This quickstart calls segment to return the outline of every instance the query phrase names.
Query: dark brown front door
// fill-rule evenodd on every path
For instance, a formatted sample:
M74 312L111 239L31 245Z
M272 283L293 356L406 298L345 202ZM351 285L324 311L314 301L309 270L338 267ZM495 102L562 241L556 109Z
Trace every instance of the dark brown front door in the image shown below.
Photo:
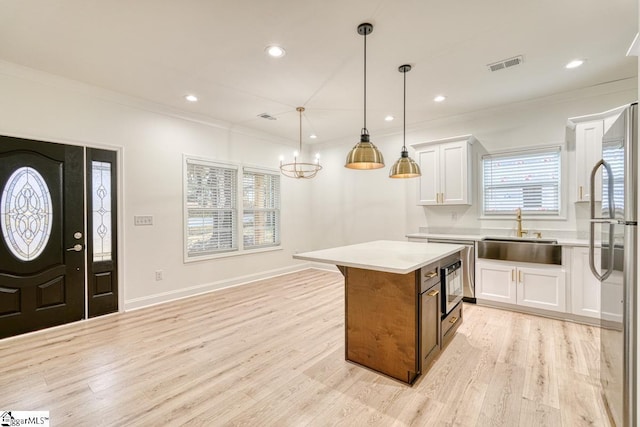
M82 147L71 146L24 139L0 136L0 338L79 320L84 317L85 238L84 233L84 153Z

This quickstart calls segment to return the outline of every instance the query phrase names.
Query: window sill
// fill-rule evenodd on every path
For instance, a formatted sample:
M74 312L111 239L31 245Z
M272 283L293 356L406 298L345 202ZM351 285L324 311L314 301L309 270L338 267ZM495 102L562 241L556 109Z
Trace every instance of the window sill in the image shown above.
M557 216L559 215L522 215L522 221L534 220L537 221L566 221L567 217L563 215ZM515 213L511 215L479 216L478 219L481 220L498 220L502 221L509 220L516 220L516 216Z
M211 260L214 259L226 258L261 253L279 251L283 250L282 244L278 246L273 246L261 248L245 250L240 250L229 252L225 252L219 253L200 256L198 257L184 258L184 263L191 263Z

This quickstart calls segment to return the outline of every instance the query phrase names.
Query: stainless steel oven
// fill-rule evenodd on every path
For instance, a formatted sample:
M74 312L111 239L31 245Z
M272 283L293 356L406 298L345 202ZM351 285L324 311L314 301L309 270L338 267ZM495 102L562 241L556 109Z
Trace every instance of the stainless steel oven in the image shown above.
M440 271L442 291L442 317L446 316L463 298L463 277L462 262L458 259L457 261L442 267Z
M476 303L475 290L475 248L476 242L472 240L468 240L451 238L428 238L427 243L444 243L464 245L464 248L461 254L461 257L463 261L463 275L462 279L463 283L463 300L466 302Z

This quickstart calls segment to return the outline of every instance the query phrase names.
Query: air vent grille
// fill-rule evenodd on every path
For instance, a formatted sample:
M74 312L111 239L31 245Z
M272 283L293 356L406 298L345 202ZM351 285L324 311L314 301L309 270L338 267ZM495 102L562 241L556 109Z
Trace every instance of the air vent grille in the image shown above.
M271 114L266 113L262 113L257 116L268 120L277 120L277 118L270 115Z
M489 64L487 66L491 72L493 72L518 65L520 65L523 61L523 57L524 56L521 55L510 58L504 60Z

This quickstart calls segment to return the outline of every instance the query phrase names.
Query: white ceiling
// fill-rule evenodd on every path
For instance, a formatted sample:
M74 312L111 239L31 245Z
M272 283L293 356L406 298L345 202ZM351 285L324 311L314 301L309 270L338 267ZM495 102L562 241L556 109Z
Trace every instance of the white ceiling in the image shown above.
M414 67L407 75L407 121L408 125L637 76L637 58L624 56L638 29L638 0L252 0L0 0L0 59L197 114L298 142L298 105L306 106L303 141L308 144L307 134L316 133L320 142L346 137L356 142L363 124L363 38L355 30L362 21L374 24L373 33L367 37L368 77L367 102L367 127L372 135L400 130L402 126L402 75L396 69L406 62ZM524 55L523 65L491 73L485 65L517 55ZM273 43L286 47L287 55L279 60L265 56L264 47ZM586 58L586 64L576 70L566 70L563 65L575 58ZM198 103L187 103L182 97L191 92L201 99ZM448 97L444 103L434 104L433 97L440 92ZM278 119L271 122L256 116L267 112ZM388 113L397 117L392 123L383 121Z

